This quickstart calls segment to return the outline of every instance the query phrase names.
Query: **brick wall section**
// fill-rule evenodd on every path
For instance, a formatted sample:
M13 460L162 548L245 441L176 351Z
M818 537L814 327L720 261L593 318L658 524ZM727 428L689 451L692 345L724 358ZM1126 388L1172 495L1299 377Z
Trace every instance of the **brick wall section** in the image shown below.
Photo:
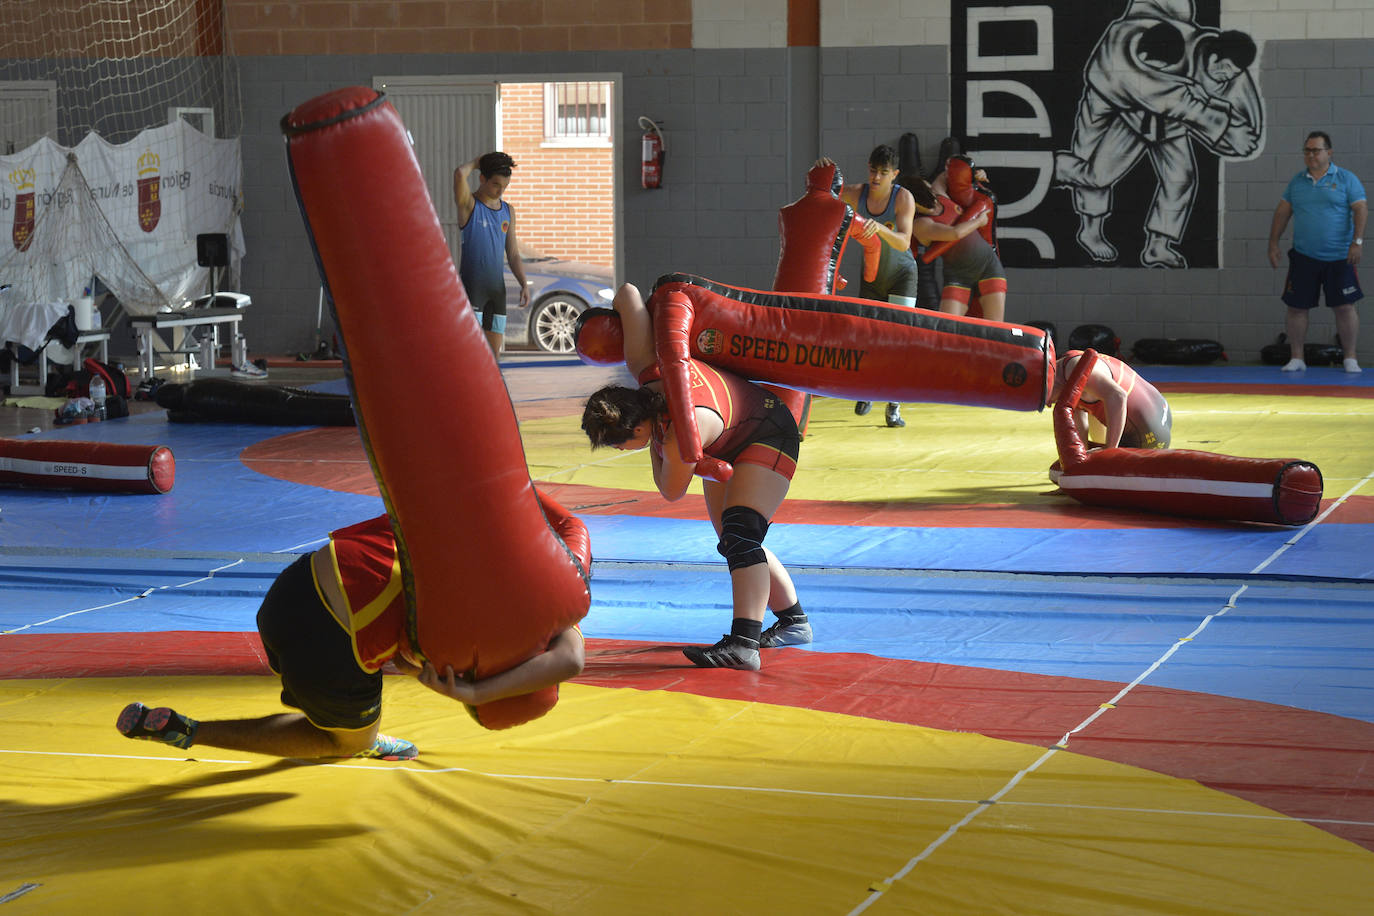
M503 149L518 163L506 196L517 214L517 232L522 243L546 254L614 268L614 220L613 153L610 147L544 146L544 83L501 84L501 132Z
M234 51L241 55L312 55L335 54L555 52L690 48L692 44L692 0L388 0L297 0L291 3L226 0L226 13Z

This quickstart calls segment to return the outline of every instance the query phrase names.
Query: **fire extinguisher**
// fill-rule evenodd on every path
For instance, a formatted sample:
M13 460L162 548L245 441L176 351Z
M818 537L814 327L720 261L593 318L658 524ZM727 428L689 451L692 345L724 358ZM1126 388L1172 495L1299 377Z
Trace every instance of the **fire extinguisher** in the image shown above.
M638 118L639 127L646 128L642 138L642 148L641 177L642 187L646 189L661 188L666 150L659 125L649 118L642 116Z

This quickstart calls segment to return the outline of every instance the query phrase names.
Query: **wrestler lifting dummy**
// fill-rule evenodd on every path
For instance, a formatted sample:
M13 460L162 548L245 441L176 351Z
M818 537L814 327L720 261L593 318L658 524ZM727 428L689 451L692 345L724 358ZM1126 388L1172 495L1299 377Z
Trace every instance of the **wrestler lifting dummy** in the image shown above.
M986 175L965 156L953 156L946 160L943 170L932 183L919 182L911 191L916 198L917 218L913 223L913 237L928 245L921 259L928 264L941 257L944 266L940 311L1004 321L1007 286L1005 269L1000 260L996 236L996 197L985 184Z
M1036 411L1047 405L1054 374L1054 349L1045 330L936 313L900 304L823 294L780 294L730 286L683 273L661 277L646 304L655 337L658 361L683 460L701 462L700 473L720 479L729 472L703 453L693 430L693 408L686 396L689 358L726 369L753 382L854 401L924 401ZM811 168L804 197L780 211L781 253L775 286L842 287L836 271L847 238L857 238L865 248L865 276L875 269L882 242L834 192L840 179L833 164L825 159ZM579 318L575 345L584 363L609 366L626 358L619 315L608 309L588 309Z
M584 616L590 603L586 527L537 493L529 477L514 412L495 361L465 296L403 123L382 92L354 86L315 98L284 117L289 166L345 352L345 368L357 422L394 530L406 601L406 619L399 650L408 660L477 681L529 661ZM414 366L463 367L466 395L436 413L424 398L415 398ZM487 727L503 727L541 715L556 702L557 687L475 708L474 715Z
M1166 448L1089 448L1074 414L1099 357L1091 348L1081 354L1054 407L1053 416L1059 459L1050 476L1064 492L1085 504L1145 510L1188 517L1301 525L1316 517L1324 487L1319 469L1312 463L1294 459L1262 459L1227 456L1207 452Z
M246 719L196 720L169 708L129 703L115 723L124 736L185 748L199 745L290 757L356 756L394 760L417 757L415 744L380 733L383 665L390 663L441 696L463 703L482 725L498 729L540 716L555 704L558 684L581 671L585 654L577 623L587 611L590 549L585 525L531 486L511 405L494 358L458 279L404 126L381 92L354 86L321 96L296 108L282 120L292 178L344 349L354 414L388 514L330 532L328 544L288 565L273 583L256 617L264 649L291 712ZM414 365L463 369L467 393L436 414L414 391Z
M944 314L897 304L829 295L780 294L730 286L684 273L661 277L647 302L671 410L675 379L686 379L686 361L693 358L757 382L768 382L819 395L854 401L922 401L1018 410L1040 410L1047 404L1054 377L1054 350L1045 330ZM594 365L613 365L624 360L623 337L617 316L611 310L593 309L582 314L575 343L582 360ZM683 429L690 419L686 400L674 416L684 459L700 459L699 443Z
M730 631L711 647L686 647L683 652L696 666L759 670L760 649L812 642L811 627L787 570L763 543L772 518L785 497L795 470L801 438L791 409L769 391L730 372L690 359L660 366L651 319L637 288L626 283L617 292L613 303L624 332L625 365L641 384L635 389L611 384L590 395L581 422L593 448L604 446L630 451L648 448L654 481L663 498L673 502L684 496L694 475L701 476L707 511L719 540L717 548L727 562L731 577L733 614ZM678 440L686 429L697 440L700 457L686 457ZM762 622L769 607L778 615L775 624L763 631ZM664 397L669 390L686 397L686 405ZM663 373L675 376L671 387Z

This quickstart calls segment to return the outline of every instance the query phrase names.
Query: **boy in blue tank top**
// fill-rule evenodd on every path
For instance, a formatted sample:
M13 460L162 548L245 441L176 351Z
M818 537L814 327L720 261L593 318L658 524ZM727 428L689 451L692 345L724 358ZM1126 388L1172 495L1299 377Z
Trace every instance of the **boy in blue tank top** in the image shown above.
M513 209L502 198L516 163L504 152L490 152L459 167L454 174L454 197L458 206L461 235L460 279L471 304L481 315L482 327L494 356L499 357L503 347L507 306L502 259L509 259L511 271L520 286L520 307L528 307L529 293L515 230ZM474 170L478 170L480 182L475 192L469 189L468 177Z
M862 281L860 288L860 297L915 306L918 286L918 268L910 249L915 206L911 193L896 182L899 169L899 155L892 146L884 144L873 149L868 160L868 183L845 184L839 197L859 215L870 222L866 225L884 241L876 277L871 281ZM888 403L885 417L888 427L905 427L898 403ZM855 414L865 415L871 407L870 402L860 401L855 404ZM832 160L821 158L816 165L832 165Z

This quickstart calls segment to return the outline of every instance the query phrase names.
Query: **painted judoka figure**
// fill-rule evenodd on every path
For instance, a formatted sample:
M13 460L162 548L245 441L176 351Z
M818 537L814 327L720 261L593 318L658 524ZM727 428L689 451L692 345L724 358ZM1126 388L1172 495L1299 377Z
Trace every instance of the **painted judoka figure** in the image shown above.
M1110 263L1118 254L1105 235L1105 223L1112 210L1112 188L1147 153L1159 184L1144 222L1148 237L1139 258L1144 266L1187 268L1186 259L1173 247L1183 236L1192 211L1197 177L1190 136L1221 157L1246 159L1262 146L1263 104L1249 68L1256 58L1256 45L1246 33L1199 27L1193 20L1192 0L1132 0L1123 15L1106 28L1084 70L1085 84L1076 119L1071 150L1055 154L1055 183L1071 187L1080 225L1077 240L1093 259Z

